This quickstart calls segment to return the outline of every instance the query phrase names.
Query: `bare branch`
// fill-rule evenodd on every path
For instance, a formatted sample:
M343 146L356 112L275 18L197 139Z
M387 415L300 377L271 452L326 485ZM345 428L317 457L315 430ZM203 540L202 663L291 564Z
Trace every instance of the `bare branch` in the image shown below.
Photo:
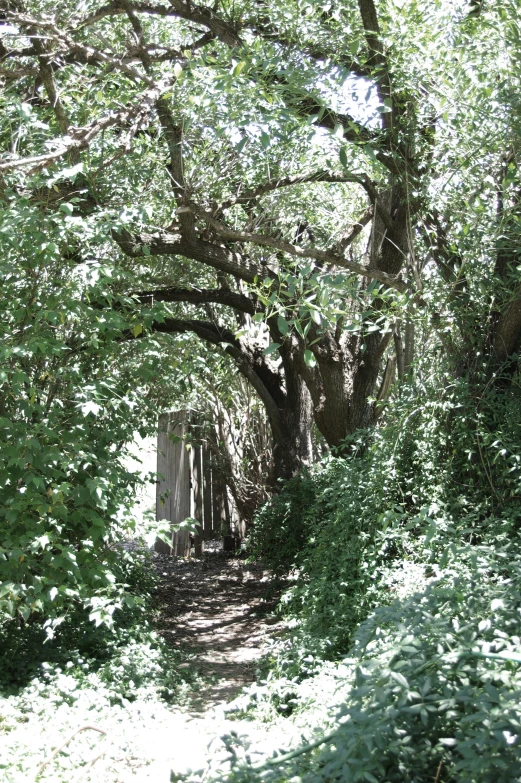
M63 135L67 135L70 124L62 102L59 96L54 76L53 68L51 67L49 54L46 51L43 42L37 37L33 37L33 45L38 55L40 77L45 88L52 107L60 130Z
M235 336L231 331L218 327L215 323L193 320L167 319L163 322L154 324L153 331L170 334L192 332L202 339L214 345L222 347L225 352L234 359L240 372L252 385L265 405L274 434L280 429L280 422L281 414L278 403L283 403L284 395L281 382L281 376L270 368L260 348L252 351L247 349Z
M156 103L156 110L168 148L170 158L168 170L178 207L187 203L187 195L184 168L182 144L183 136L181 125L175 122L168 100L162 96ZM195 232L193 215L188 212L182 212L180 216L180 229L189 237L194 237Z
M381 114L383 127L387 129L392 127L396 106L392 96L391 84L386 56L381 38L379 23L374 0L358 0L359 7L370 55L368 62L372 76L376 81L379 97L382 103L386 101L391 101L392 111Z

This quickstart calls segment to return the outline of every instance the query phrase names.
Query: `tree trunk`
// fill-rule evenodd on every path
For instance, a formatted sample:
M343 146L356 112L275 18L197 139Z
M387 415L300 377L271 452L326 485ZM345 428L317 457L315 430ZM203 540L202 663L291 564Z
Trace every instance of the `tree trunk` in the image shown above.
M272 427L273 441L274 480L275 488L281 479L288 479L295 475L304 467L312 464L313 457L311 436L313 423L313 408L310 394L300 375L286 363L285 369L286 395L283 407L279 407L279 413L277 421L269 421Z

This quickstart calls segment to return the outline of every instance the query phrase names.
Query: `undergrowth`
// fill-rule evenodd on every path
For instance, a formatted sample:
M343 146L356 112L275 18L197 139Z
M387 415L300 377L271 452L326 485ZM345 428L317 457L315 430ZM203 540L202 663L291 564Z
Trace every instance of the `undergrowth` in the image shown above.
M292 583L279 605L290 630L287 637L274 643L268 657L269 673L237 707L246 714L269 721L286 714L290 723L304 727L307 740L254 766L239 754L226 779L302 783L371 781L375 783L510 783L521 780L521 538L521 424L518 383L491 388L474 377L435 376L427 366L419 367L414 385L404 386L389 410L388 421L371 434L362 432L347 445L348 456L330 458L285 486L279 496L259 512L251 541L252 550L278 573L289 573Z
M193 656L169 647L158 634L149 618L154 612L152 595L157 581L143 552L126 556L122 552L118 575L130 596L133 592L141 598L132 609L127 604L115 613L113 627L103 624L96 626L82 609L69 613L50 639L43 625L33 622L22 627L10 622L0 629L0 780L10 783L31 779L49 753L44 741L47 727L54 737L71 735L82 726L101 726L107 734L127 729L139 731L144 720L152 721L171 705L179 706L187 703L193 689L199 687L197 676L191 673ZM93 748L101 735L92 730L75 739L75 754L61 754L41 772L38 781L66 781L82 764L80 750L87 752ZM20 731L26 723L31 732ZM106 772L110 780L110 762Z

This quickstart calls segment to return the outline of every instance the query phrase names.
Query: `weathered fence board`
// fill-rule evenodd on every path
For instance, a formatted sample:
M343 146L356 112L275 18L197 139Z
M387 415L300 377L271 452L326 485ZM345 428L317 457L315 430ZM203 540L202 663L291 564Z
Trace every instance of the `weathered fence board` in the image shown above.
M213 534L212 499L212 474L210 462L210 450L206 442L202 448L203 493L203 536L204 540L210 540Z
M188 445L186 437L190 429L190 414L187 410L173 413L164 413L159 418L157 464L158 476L156 503L156 516L158 520L165 519L176 525L189 517L195 518L202 526L194 538L195 554L200 556L204 549L204 541L214 538L223 538L225 550L233 551L242 535L240 518L231 492L219 472L212 467L212 452L208 443ZM188 531L182 530L172 535L170 544L157 540L155 547L157 552L179 555L186 557L190 555L190 536Z
M190 454L191 456L191 476L193 507L191 516L201 524L194 538L194 549L196 557L202 555L203 551L203 481L202 458L202 448L197 445L192 447Z
M177 525L191 515L190 458L184 440L187 424L187 411L162 414L159 419L158 446L158 471L161 475L158 481L157 489L156 512L157 519L165 519ZM160 540L156 541L156 551L184 556L190 556L190 543L189 532L185 530L172 533L172 542L170 546Z

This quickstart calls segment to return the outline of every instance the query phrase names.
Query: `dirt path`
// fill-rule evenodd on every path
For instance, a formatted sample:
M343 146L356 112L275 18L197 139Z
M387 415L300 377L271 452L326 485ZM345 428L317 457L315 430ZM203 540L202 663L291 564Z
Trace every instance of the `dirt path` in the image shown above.
M236 697L244 686L255 680L255 672L267 638L278 631L277 620L271 616L276 600L266 600L270 584L270 575L256 564L248 565L238 558L226 556L216 550L204 553L203 558L186 561L165 555L153 554L153 561L160 577L157 595L160 614L160 631L168 642L196 654L196 668L208 683L203 692L194 698L191 713L200 713Z

